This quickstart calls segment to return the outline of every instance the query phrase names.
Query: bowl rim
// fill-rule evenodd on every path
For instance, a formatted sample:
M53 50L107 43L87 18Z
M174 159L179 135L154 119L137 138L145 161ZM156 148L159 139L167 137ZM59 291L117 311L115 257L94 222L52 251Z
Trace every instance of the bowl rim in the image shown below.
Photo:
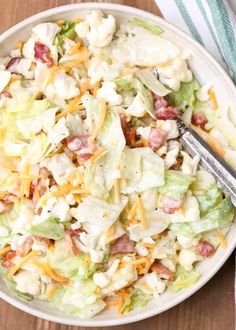
M117 317L117 319L104 320L90 319L66 319L62 317L54 316L27 305L8 295L0 290L0 298L17 308L32 315L52 322L56 322L62 324L75 326L96 327L113 326L131 323L145 319L159 314L175 306L188 298L202 287L211 279L227 260L233 251L236 245L236 237L229 245L224 254L216 265L200 278L198 282L186 290L184 296L177 296L174 298L163 307L158 306L158 311L153 310L145 311L140 310L140 314L131 315L125 319ZM178 35L187 41L200 51L205 57L210 62L216 67L220 75L236 95L235 85L224 69L218 63L213 56L208 53L203 46L196 41L189 35L170 23L164 20L163 18L149 12L129 6L111 3L100 3L89 2L85 3L75 3L56 7L40 12L21 21L0 35L0 43L2 42L19 30L30 24L32 24L39 19L47 18L53 15L66 13L74 9L79 10L111 10L123 12L127 14L140 16L145 19L149 19L159 23L168 30Z

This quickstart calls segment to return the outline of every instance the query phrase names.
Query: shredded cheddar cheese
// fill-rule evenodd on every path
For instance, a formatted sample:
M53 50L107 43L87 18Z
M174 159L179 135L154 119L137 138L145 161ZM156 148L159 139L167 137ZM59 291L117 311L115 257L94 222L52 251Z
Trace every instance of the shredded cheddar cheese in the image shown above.
M211 103L214 110L217 110L218 108L218 104L217 99L215 93L211 88L209 91L210 92L208 92Z
M39 255L40 252L35 250L32 250L32 251L28 253L25 257L23 257L19 263L12 267L7 276L8 278L12 276L25 264L31 259L35 256Z
M56 292L57 288L56 284L55 286L54 284L53 287L52 285L46 293L47 298L49 298L53 297Z
M8 246L0 250L0 256L1 256L11 251L11 246Z
M119 204L121 199L120 190L120 181L119 179L115 179L114 184L114 202L115 204Z
M106 150L107 149L103 148L101 149L90 158L90 161L94 162L95 161L103 155L106 151Z
M78 111L84 109L84 106L81 104L78 105L77 103L79 102L81 96L77 96L79 97L74 98L68 106L67 109L56 115L55 119L57 122L60 118L64 117L70 113L73 113Z
M23 43L21 40L19 42L18 40L17 47L21 52L23 48Z
M99 81L97 82L96 83L93 89L92 94L95 98L97 96L97 92L98 90L101 86L101 82Z
M49 277L56 282L61 283L68 282L69 280L69 279L56 273L56 272L49 267L47 263L42 263L38 261L34 261L34 264L43 271L45 275Z
M147 227L147 220L145 214L145 212L142 200L140 196L136 193L135 195L135 199L137 204L137 211L141 221L144 229L148 228Z
M224 235L223 234L223 233L217 230L216 232L216 236L222 247L225 249L227 248L227 242Z

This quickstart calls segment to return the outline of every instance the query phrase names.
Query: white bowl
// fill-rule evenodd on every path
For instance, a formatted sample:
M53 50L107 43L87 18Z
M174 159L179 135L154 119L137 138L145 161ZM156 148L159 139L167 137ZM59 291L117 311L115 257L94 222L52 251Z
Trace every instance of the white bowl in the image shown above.
M71 19L77 17L84 17L89 12L94 9L100 9L115 16L118 22L124 22L132 16L138 16L157 23L161 25L165 30L165 36L179 45L190 49L193 55L190 64L191 68L200 82L204 84L209 82L214 84L214 89L218 98L219 106L224 105L226 101L229 106L236 104L236 90L234 85L223 69L219 65L202 47L190 37L162 19L151 14L134 8L115 4L97 3L85 3L83 4L74 4L51 9L40 13L29 18L18 24L0 36L1 49L0 56L5 55L12 49L14 49L18 40L25 40L29 37L32 27L41 22L56 20L62 18ZM202 275L199 281L179 294L172 294L167 291L159 298L155 298L144 308L136 310L124 315L117 315L115 309L108 309L92 319L86 320L60 312L45 302L35 301L23 302L12 295L12 294L6 287L2 280L0 280L0 297L14 306L24 311L41 318L52 321L64 324L91 327L120 325L144 319L158 314L178 304L187 298L203 286L220 268L231 254L236 245L236 225L234 222L227 236L228 246L226 250L218 248L214 256L198 264L197 269Z

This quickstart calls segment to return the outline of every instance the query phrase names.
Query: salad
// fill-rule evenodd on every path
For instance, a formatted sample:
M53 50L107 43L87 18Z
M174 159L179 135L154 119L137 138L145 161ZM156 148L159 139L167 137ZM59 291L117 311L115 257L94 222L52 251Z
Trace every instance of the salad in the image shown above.
M182 49L165 38L164 30L159 26L136 17L119 26L112 15L104 15L99 11L92 11L86 18L43 23L35 26L30 37L24 42L20 41L8 56L0 59L0 238L0 274L14 294L24 300L36 299L46 301L62 311L86 318L92 317L106 308L115 308L121 314L146 305L153 297L159 297L167 289L176 293L195 283L202 275L196 271L196 263L213 255L219 245L226 249L225 236L233 220L234 210L229 198L223 195L212 175L199 165L199 156L192 157L179 145L176 119L180 115L187 125L192 125L217 152L236 169L236 122L232 110L219 108L213 86L199 84L188 65L191 55L188 49Z

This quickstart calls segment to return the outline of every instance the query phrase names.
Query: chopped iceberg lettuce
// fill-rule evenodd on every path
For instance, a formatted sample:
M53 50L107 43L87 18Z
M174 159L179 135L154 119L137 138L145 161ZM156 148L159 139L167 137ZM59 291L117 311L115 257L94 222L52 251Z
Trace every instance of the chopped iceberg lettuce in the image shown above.
M182 200L190 185L194 180L194 178L179 171L169 170L165 172L165 184L161 187L159 188L159 192L162 194L167 196L174 200L178 200L176 201Z
M71 256L65 247L65 240L62 239L55 242L55 248L47 253L46 259L50 267L51 267L59 274L68 278L70 278L76 281L82 279L86 279L93 274L96 269L95 264L90 260L89 255L84 254L77 256Z
M213 229L218 229L230 225L233 219L234 215L234 209L229 197L224 198L217 206L211 210L203 217L199 221L184 223L174 223L169 226L170 230L177 234L181 234L188 237L193 237L203 232L209 231Z
M58 52L62 57L63 53L63 49L62 46L66 37L67 38L74 40L76 36L75 29L75 23L67 20L59 27L61 27L60 31L56 34L53 44L57 47Z
M155 211L147 214L146 215L147 224L146 228L144 228L142 223L138 224L131 225L128 229L130 238L135 241L138 241L144 238L150 237L151 236L156 235L162 232L169 226L170 222L169 215L162 211L162 210L159 209Z
M129 23L135 26L141 27L155 34L159 35L163 33L164 33L164 29L162 28L158 25L154 23L152 23L146 20L142 19L138 17L134 17L129 20Z
M121 309L121 314L126 313L136 308L140 307L144 307L150 300L152 296L148 294L145 294L141 289L137 288L136 288L131 291L131 292L125 299L125 300Z
M221 200L222 196L222 194L220 190L217 186L218 185L214 184L206 191L204 195L201 195L197 196L198 202L199 202L200 210L202 215L209 211Z
M135 96L133 101L127 109L126 112L127 114L132 115L138 117L142 117L147 113L153 118L155 119L155 112L153 107L153 103L151 93L142 83L141 81L135 78L121 78L113 80L116 84L119 91L130 91L130 90L134 92Z
M179 265L177 268L175 280L173 282L169 282L168 288L174 293L176 293L184 289L197 282L199 279L201 275L198 273L194 271L186 271L183 267Z
M78 286L70 287L62 287L57 290L54 296L50 299L50 303L54 305L58 308L64 312L74 314L80 317L85 318L89 318L95 315L105 308L106 304L105 303L96 292L96 286L90 279L85 281L79 281Z
M197 95L196 95L200 87L196 79L192 79L192 81L188 82L183 82L182 81L180 89L176 92L174 92L170 93L167 97L167 101L168 99L169 103L174 105L178 108L183 111L185 111L187 107L193 107L197 99Z
M112 204L104 200L100 199L90 196L88 196L79 204L77 208L72 208L71 211L72 216L76 218L79 222L83 223L83 227L88 233L92 233L103 232L109 228L118 218L120 214L125 207L129 199L125 196L122 196L120 204Z
M31 229L31 233L38 236L47 238L55 240L57 240L61 239L65 237L64 227L62 224L58 223L57 219L53 218L48 218L48 219L36 225L33 225Z
M121 189L122 193L126 193L141 192L148 190L148 189L162 186L164 183L164 162L162 158L156 154L149 148L145 147L146 148L135 148L133 149L125 148L124 152L123 152L120 166L121 174L122 178L126 179L126 183L122 185Z
M155 75L153 71L150 69L136 69L135 72L135 74L140 81L150 90L154 93L159 96L165 96L171 92L171 91L162 84Z
M112 187L114 183L113 173L119 166L120 161L122 152L125 146L125 140L121 125L120 119L118 114L112 111L109 111L106 117L102 132L100 134L97 139L100 143L103 148L104 146L105 152L101 156L94 160L92 159L86 162L85 167L85 173L84 177L85 185L92 195L98 197L107 198Z

